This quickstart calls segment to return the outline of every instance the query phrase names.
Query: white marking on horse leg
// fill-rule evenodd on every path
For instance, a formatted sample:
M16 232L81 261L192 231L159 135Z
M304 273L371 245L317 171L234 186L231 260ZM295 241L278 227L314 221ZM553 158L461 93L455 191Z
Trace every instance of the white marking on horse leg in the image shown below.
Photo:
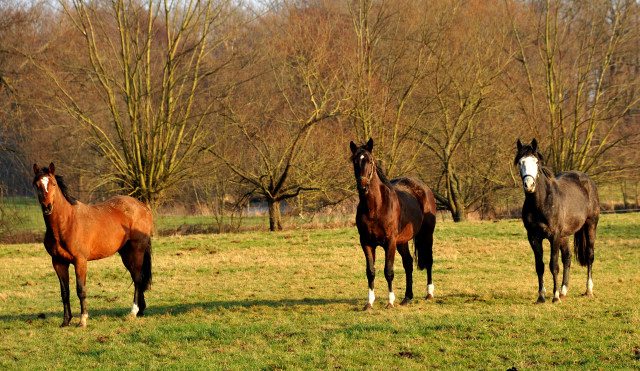
M139 307L134 303L132 305L131 311L131 315L135 317L139 311Z
M433 284L429 284L428 286L427 284L427 295L431 295L433 298L434 294L434 286Z
M562 296L566 296L568 290L566 285L562 285L560 295Z
M82 327L86 327L87 325L87 320L89 316L88 313L84 313L86 314L82 314L81 317L79 326Z
M370 289L369 290L368 299L368 303L372 305L375 300L374 290Z
M48 193L48 185L49 179L47 177L43 177L41 180L41 182L43 186L45 193Z
M593 293L593 282L591 278L589 278L587 282L587 290L586 294L588 295L592 295Z
M560 291L555 290L557 291L554 292L554 299L559 300L560 300Z
M394 304L395 299L395 295L394 292L389 292L389 304L393 306Z

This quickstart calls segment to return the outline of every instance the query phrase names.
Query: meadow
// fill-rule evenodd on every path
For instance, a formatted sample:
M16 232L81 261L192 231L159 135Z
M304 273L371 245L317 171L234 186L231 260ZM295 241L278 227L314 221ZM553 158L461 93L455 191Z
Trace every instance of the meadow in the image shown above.
M79 303L72 289L72 326L61 329L62 311L58 282L42 244L0 245L0 369L114 368L213 369L467 369L640 369L640 214L603 215L599 224L594 269L594 298L579 296L585 291L586 269L573 261L568 297L560 303L536 305L537 285L533 256L521 221L439 223L436 227L434 253L435 300L425 302L426 272L414 271L414 301L408 306L385 310L387 292L383 272L383 259L377 259L376 299L373 312L362 312L367 294L364 260L355 228L321 229L296 229L280 232L253 231L240 233L156 237L153 242L153 287L146 295L148 306L145 318L129 317L133 290L129 276L118 256L89 263L87 284L88 328L79 328ZM404 274L399 257L395 266L395 292L399 302L404 296ZM548 268L545 277L549 300L553 288ZM545 240L545 261L548 265L548 244Z

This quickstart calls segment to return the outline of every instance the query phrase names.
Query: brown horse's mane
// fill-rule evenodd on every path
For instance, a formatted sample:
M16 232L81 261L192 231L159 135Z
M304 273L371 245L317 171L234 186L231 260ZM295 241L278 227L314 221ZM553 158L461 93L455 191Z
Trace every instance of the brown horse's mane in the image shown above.
M384 172L381 167L376 164L376 172L380 181L388 187L391 188L392 186L391 182L389 180Z
M69 194L67 186L62 175L55 175L56 182L65 199L72 205L76 205L78 201L74 197ZM41 167L39 173L35 176L33 184L43 175L50 175L48 167Z

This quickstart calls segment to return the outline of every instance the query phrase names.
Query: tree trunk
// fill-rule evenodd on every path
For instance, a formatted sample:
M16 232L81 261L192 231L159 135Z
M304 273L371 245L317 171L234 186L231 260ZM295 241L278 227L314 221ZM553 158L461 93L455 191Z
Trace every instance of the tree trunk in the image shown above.
M280 209L280 201L277 201L269 199L268 201L269 217L270 231L282 230L281 214Z

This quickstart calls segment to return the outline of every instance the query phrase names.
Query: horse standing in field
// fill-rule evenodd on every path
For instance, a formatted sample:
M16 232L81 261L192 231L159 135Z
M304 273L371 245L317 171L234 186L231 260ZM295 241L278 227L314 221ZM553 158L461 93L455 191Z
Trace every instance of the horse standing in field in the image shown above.
M366 145L358 146L351 142L350 147L359 197L356 218L356 223L360 237L360 242L366 258L366 271L369 289L368 301L363 310L371 310L375 299L374 290L375 268L375 250L378 245L383 246L385 253L385 266L384 271L388 286L389 295L387 309L393 308L395 299L392 283L394 276L393 266L396 250L400 253L406 274L406 292L401 305L408 305L413 297L412 283L413 261L408 245L409 240L414 239L416 259L419 269L427 269L428 282L426 299L433 299L434 287L432 280L432 257L433 234L436 222L436 208L434 196L430 188L418 179L406 177L389 180L377 165L372 154L373 140L369 139Z
M599 199L595 183L584 173L577 171L563 172L555 176L546 168L539 166L543 159L537 148L537 142L534 138L530 145L523 145L518 139L517 144L517 153L514 164L519 165L525 193L525 199L522 211L522 219L528 235L528 239L534 252L539 285L539 296L536 303L545 303L545 291L543 277L544 270L542 240L546 238L550 241L551 249L549 268L553 276L554 286L554 295L553 302L558 302L567 295L571 258L571 251L569 247L569 237L574 234L574 250L581 265L588 267L587 282L585 296L593 296L592 267L594 259L594 247L596 236L596 229L599 218ZM562 253L563 271L562 285L559 290L557 277L559 272L558 255L559 249Z
M100 204L93 206L83 204L70 197L62 177L55 174L54 163L47 168L41 168L34 164L35 177L33 182L43 214L46 227L44 242L45 248L52 258L52 263L59 280L64 310L64 318L61 327L68 326L72 317L69 299L69 265L73 264L75 268L77 293L81 308L81 318L79 326L86 327L88 314L85 304L86 292L85 286L87 270L87 261L105 258L119 252L125 267L129 270L135 286L133 303L131 311L132 316L142 316L146 307L144 293L151 283L151 236L153 224L152 212L145 204L131 197L125 196L114 197Z

